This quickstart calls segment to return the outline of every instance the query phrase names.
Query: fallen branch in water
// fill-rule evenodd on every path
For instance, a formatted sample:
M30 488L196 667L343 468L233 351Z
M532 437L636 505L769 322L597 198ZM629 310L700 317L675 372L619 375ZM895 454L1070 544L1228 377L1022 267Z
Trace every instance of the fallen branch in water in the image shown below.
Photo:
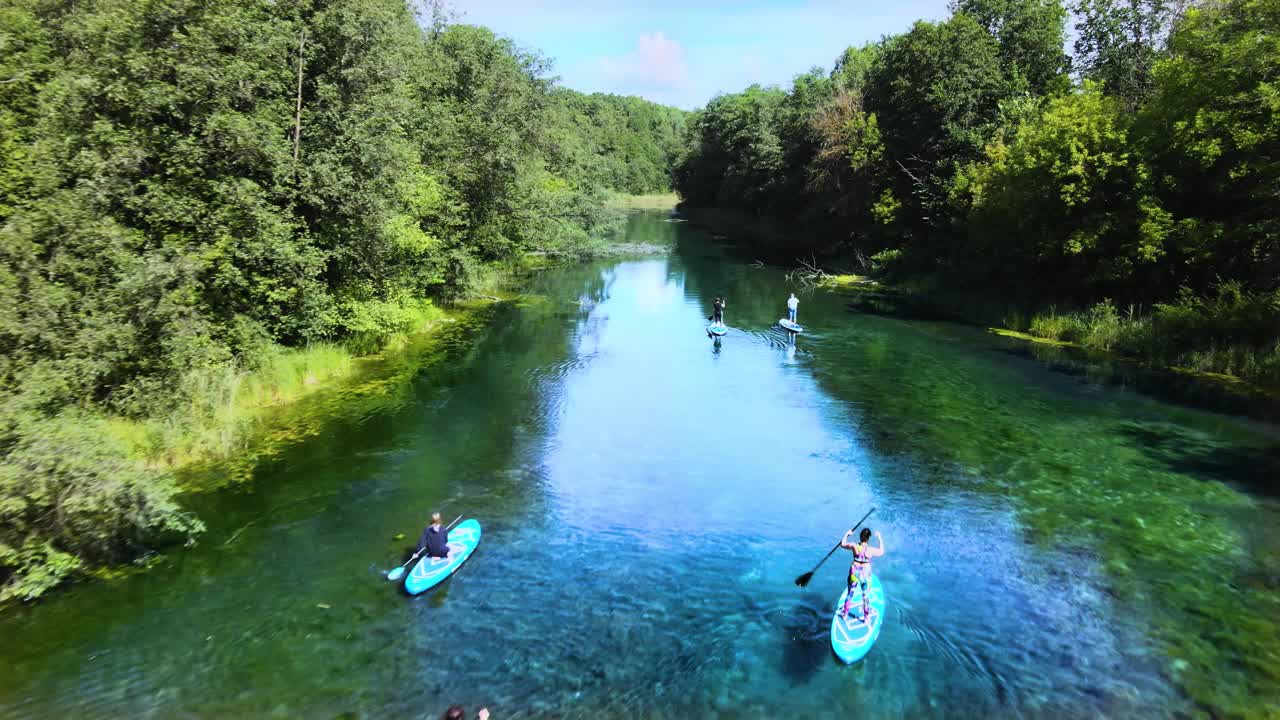
M827 279L828 274L817 265L816 257L811 255L810 260L796 259L800 266L788 272L786 278L788 282L795 283L806 286L815 286Z
M229 538L224 542L224 546L229 544L235 540L243 531L254 524L257 520L253 520L239 529Z

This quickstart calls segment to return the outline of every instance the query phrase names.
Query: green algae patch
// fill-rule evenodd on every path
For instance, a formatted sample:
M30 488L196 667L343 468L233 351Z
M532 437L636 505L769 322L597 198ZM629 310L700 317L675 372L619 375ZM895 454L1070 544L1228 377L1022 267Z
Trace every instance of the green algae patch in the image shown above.
M818 282L818 286L827 289L864 291L869 290L884 291L885 287L876 281L867 276L852 274L838 274L834 275L824 275Z
M1257 384L1236 376L1180 366L1171 366L1168 370L1181 376L1193 379L1200 382L1211 384L1225 391L1244 397L1261 399L1280 404L1280 387L1270 387Z
M988 332L1004 337L1040 344L1061 347L1080 348L1080 345L1072 342L1037 336L1022 332L996 327L990 327Z
M669 245L661 245L649 243L610 243L603 246L595 255L600 258L615 258L638 257L670 254L674 248Z
M98 581L110 583L119 582L147 571L160 564L165 560L164 556L159 554L149 554L125 565L117 565L96 567L86 572L86 575Z
M679 196L675 193L653 193L655 194L635 195L616 194L612 196L607 204L613 208L627 210L673 210L679 202Z

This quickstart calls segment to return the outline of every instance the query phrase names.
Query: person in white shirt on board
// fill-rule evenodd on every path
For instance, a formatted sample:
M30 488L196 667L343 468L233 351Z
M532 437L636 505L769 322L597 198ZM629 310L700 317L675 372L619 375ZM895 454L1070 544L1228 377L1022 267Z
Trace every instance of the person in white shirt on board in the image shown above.
M796 323L798 304L799 302L793 292L787 302L788 318L791 323Z

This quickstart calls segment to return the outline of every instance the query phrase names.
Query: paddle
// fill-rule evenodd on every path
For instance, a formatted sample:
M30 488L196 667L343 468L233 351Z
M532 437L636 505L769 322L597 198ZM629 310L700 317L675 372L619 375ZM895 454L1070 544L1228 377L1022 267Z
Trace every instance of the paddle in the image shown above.
M801 575L795 581L795 585L802 587L806 587L814 574L836 550L840 548L843 537L812 570ZM874 506L852 529L857 530L861 525L875 510Z
M386 576L389 581L395 581L400 579L404 575L405 569L410 563L414 562L425 549L416 551L403 565L388 572ZM460 520L462 516L460 515L445 528L448 529Z

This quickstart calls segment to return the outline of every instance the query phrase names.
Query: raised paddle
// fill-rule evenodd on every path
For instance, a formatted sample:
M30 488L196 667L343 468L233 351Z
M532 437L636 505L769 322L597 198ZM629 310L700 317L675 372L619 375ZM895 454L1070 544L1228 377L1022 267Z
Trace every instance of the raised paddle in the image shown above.
M389 581L395 581L400 579L404 575L405 569L408 565L418 558L423 550L419 550L412 555L403 565L388 572L386 576ZM448 529L460 520L462 516L460 515L445 528Z
M843 537L812 570L803 574L795 579L795 585L802 587L806 587L814 574L836 550L840 548L843 541ZM875 510L874 506L851 530L857 530L861 525Z

